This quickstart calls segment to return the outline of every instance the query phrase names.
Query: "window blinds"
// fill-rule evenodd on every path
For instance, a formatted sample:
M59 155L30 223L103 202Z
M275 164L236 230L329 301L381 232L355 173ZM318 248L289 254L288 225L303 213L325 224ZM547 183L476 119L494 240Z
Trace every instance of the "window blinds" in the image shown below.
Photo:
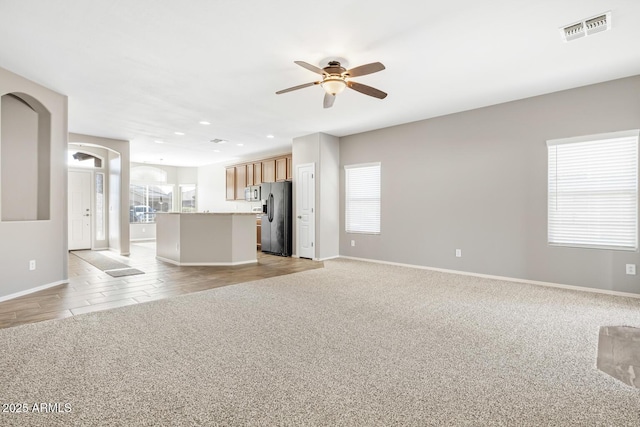
M605 135L597 135L590 137L548 141L548 242L552 245L609 249L637 250L638 198L638 130Z
M346 190L345 205L345 226L346 232L380 234L380 163L345 166L345 184Z

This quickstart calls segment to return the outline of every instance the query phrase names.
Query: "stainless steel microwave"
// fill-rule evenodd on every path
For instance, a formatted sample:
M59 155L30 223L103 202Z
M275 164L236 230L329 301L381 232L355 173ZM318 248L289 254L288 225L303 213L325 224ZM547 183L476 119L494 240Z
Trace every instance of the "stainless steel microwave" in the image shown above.
M259 186L250 186L245 188L245 200L248 201L253 202L260 201L261 199L261 187Z

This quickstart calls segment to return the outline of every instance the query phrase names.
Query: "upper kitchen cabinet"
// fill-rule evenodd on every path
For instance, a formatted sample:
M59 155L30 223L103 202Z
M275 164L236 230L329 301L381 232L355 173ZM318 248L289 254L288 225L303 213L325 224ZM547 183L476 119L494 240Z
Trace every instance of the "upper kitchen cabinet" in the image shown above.
M275 180L279 182L280 181L286 181L287 177L287 159L286 157L282 157L275 160L276 164L276 173Z
M253 175L254 181L254 185L260 185L262 182L262 163L260 162L255 162L257 163L253 163L253 168L254 172Z
M254 168L253 164L250 164L246 165L246 185L249 186L255 185L254 178Z
M262 162L262 182L268 183L276 181L276 159L266 160Z
M247 165L240 165L235 167L235 200L244 200L244 190L247 185Z
M226 168L226 200L235 200L235 167Z
M292 180L292 155L286 155L280 157L267 159L246 164L227 166L226 171L226 200L244 200L244 190L246 186L258 185L279 181L288 181Z

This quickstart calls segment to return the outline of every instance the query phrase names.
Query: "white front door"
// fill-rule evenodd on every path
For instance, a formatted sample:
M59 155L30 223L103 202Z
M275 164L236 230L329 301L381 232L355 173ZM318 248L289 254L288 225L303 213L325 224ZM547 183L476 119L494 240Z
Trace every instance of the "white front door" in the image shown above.
M297 225L296 229L297 243L297 253L299 257L314 259L315 257L315 163L299 165L296 168L296 217Z
M91 249L91 205L92 173L89 171L69 171L68 176L68 250Z

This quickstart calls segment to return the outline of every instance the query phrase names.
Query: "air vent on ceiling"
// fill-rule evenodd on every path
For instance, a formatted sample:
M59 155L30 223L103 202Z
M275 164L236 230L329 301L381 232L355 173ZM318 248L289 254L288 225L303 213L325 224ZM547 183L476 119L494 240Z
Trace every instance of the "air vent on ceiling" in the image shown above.
M560 30L563 41L567 42L611 29L611 13L610 11L560 28Z

